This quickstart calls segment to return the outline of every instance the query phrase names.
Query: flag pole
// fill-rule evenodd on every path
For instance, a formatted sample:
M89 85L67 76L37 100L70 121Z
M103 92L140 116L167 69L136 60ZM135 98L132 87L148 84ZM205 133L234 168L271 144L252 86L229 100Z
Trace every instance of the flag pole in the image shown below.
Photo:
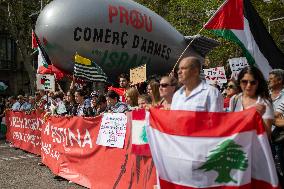
M172 72L173 74L176 67L180 60L183 56L186 51L195 40L199 34L203 31L205 24L199 31L196 35L192 40L186 47L179 57L172 70L170 73L171 76Z
M215 11L207 22L203 26L196 35L196 36L200 34L208 23L212 20L215 15L219 12L228 1L229 0L225 0L227 1L224 1L220 7ZM175 69L180 60L186 51L195 40L196 38L195 36L192 40L186 47L179 57L172 70L169 75L169 76L173 75Z

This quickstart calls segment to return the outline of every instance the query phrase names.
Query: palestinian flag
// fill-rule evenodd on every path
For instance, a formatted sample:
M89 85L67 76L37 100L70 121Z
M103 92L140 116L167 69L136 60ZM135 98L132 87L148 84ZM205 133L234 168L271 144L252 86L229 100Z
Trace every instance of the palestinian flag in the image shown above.
M38 64L37 73L40 74L44 74L42 73L47 72L49 65L51 66L51 62L48 55L45 50L43 46L41 44L40 40L34 31L33 30L32 37L33 47L35 47L35 45L38 49Z
M42 52L40 48L38 48L38 64L37 73L42 74L40 73L46 72L44 71L48 68L48 64L45 58L44 57Z
M270 35L266 29L261 19L251 3L250 0L226 0L223 4L215 14L204 26L205 29L209 29L219 36L221 36L238 44L242 48L243 52L247 59L250 65L257 66L262 72L267 79L270 71L277 68L284 69L284 54L278 48Z
M146 124L147 126L146 117L146 113L145 109L140 109L136 110L133 110L132 113L132 153L136 154L137 155L147 156L151 156L150 148L148 142L146 131Z
M159 177L161 189L167 188L184 189L195 189L199 188L208 189L279 189L278 179L273 158L271 153L269 141L261 117L254 108L249 109L241 112L225 113L178 111L161 110L152 108L150 111L150 126L147 127L147 135L152 155Z

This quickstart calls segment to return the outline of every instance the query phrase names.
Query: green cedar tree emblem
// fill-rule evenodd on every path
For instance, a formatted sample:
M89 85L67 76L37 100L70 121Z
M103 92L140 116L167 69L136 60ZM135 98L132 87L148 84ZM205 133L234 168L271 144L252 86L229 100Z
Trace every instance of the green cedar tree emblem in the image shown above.
M228 183L232 181L232 182L237 183L237 181L232 178L231 178L230 174L231 170L235 169L239 170L244 171L247 169L248 165L248 160L244 151L242 151L242 146L237 144L234 140L229 139L225 141L218 145L217 149L212 150L207 158L208 159L202 166L197 169L200 170L205 170L205 172L213 170L217 172L218 172L218 176L215 181L215 182L220 183Z
M144 143L148 143L148 141L146 131L146 125L143 125L143 127L142 132L140 136L140 141L141 139Z

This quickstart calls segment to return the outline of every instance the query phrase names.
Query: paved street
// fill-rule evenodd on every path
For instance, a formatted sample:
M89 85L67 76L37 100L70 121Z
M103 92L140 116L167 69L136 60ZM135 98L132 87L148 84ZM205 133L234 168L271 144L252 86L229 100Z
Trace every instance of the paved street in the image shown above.
M17 150L13 148L9 147L9 146L4 140L0 140L0 189L15 189L17 188L26 189L83 189L85 188L73 183L69 183L67 180L59 181L53 178L54 175L52 173L47 167L37 165L40 161L40 157L37 157L31 153L27 153L19 149Z

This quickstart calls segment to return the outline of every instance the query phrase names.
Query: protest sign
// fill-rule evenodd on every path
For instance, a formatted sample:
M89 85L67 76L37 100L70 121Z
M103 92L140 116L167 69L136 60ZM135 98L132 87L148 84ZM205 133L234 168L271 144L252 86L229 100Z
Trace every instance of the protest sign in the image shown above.
M241 70L245 67L249 66L248 62L247 61L246 57L241 57L237 58L233 58L228 60L229 62L230 68L232 72L231 78L233 78L237 80L238 75Z
M130 81L132 85L138 84L146 81L147 80L146 75L146 65L146 64L139 67L131 69L130 70Z
M37 90L54 91L55 91L55 79L54 75L42 74L37 74L36 77Z
M125 114L123 113L104 113L103 116L101 124L99 133L96 144L106 146L112 147L123 148L125 138L126 128L127 118Z
M204 69L205 78L207 83L212 84L218 84L227 83L227 81L224 67L218 67L214 68Z

